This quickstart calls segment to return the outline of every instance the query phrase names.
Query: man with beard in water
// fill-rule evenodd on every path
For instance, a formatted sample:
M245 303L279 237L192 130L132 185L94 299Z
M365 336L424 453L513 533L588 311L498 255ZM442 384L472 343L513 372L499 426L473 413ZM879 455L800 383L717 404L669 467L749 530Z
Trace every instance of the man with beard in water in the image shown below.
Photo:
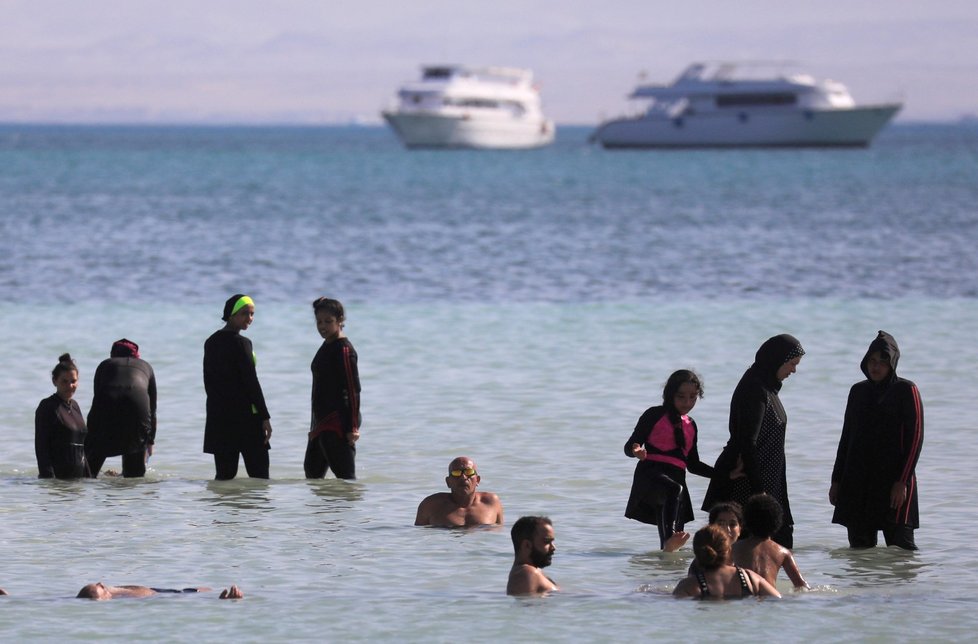
M459 456L450 463L447 476L445 480L450 491L433 494L425 498L418 507L415 524L419 526L466 527L485 525L503 525L503 508L497 495L490 492L478 492L477 488L481 480L473 460L465 456Z
M541 516L523 516L512 526L511 535L515 552L515 559L509 575L507 590L507 595L537 595L559 590L557 584L543 573L541 569L550 565L555 551L553 526L550 518Z

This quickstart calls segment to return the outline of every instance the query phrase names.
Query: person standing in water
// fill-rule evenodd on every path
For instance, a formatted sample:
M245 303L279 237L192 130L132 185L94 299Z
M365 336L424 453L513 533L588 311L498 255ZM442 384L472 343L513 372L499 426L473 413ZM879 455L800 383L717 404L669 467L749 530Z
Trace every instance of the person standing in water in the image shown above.
M664 387L661 406L651 407L642 414L624 447L625 455L639 459L634 472L632 486L625 513L625 517L658 526L661 549L674 551L689 539L689 534L683 531L684 524L694 519L689 493L686 484L686 470L709 479L713 474L713 467L700 461L697 448L697 425L688 414L703 395L702 381L695 372L683 369L671 374Z
M140 358L138 345L124 338L112 344L109 358L100 363L95 373L93 402L88 417L88 434L84 445L92 477L97 477L107 457L122 455L122 473L125 478L145 476L147 459L152 453L156 432L156 382L154 372L150 364Z
M251 297L237 293L226 301L222 318L227 324L208 338L204 346L203 373L206 396L206 420L203 451L214 455L217 481L236 478L240 454L243 458L248 475L253 478L269 478L269 443L272 432L270 417L256 372L256 359L251 341L240 333L249 328L254 319L255 305Z
M52 381L56 388L56 393L41 401L35 412L35 451L40 478L71 479L89 477L89 470L84 447L87 430L85 420L77 403L73 397L78 385L78 369L68 352L59 356L59 361L52 371Z
M360 385L357 354L350 340L344 335L345 309L338 300L321 297L312 302L317 329L323 341L312 362L312 417L304 463L305 477L312 479L324 478L328 469L332 469L335 476L342 479L355 479L356 444L360 434Z
M793 545L793 522L788 499L785 448L787 416L779 397L779 392L785 379L795 372L805 352L798 340L791 335L783 334L769 338L756 352L754 363L745 372L734 391L730 404L729 431L730 437L715 465L715 472L702 506L705 512L721 501L735 501L744 506L751 495L763 492L772 495L779 503L783 511L783 525L771 538L789 550ZM742 466L745 477L731 478L731 473Z
M877 544L878 532L882 530L886 544L915 551L914 531L919 525L917 485L915 468L921 452L923 437L923 407L918 389L913 382L896 376L900 352L894 337L881 330L859 365L867 379L853 385L850 391L829 492L830 503L835 506L832 522L847 526L850 545L855 548L873 547Z

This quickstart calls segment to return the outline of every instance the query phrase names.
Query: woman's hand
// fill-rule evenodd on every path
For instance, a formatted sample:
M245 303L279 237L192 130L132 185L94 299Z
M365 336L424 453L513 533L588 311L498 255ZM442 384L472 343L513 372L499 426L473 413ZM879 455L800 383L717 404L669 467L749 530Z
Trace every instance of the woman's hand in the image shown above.
M907 486L903 482L896 481L891 488L890 501L890 509L898 509L907 501Z
M269 420L263 420L262 426L265 438L264 443L267 446L269 443L272 433L272 428Z
M729 479L732 480L743 478L746 476L745 471L744 465L742 457L738 456L737 462L734 467L729 474Z
M632 455L640 460L645 460L647 457L647 452L644 447L636 443L632 443Z
M828 492L829 501L832 506L836 505L838 498L838 483L834 482L830 485L829 494Z
M351 447L355 445L359 438L360 434L358 429L354 429L354 430L346 435L348 443Z

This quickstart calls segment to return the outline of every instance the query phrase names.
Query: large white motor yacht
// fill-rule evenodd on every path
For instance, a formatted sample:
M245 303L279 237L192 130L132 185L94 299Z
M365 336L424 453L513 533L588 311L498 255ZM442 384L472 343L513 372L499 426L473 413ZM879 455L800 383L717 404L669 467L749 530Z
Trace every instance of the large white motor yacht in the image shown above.
M602 123L591 137L607 148L784 146L866 146L903 105L898 103L857 106L844 84L830 80L818 81L806 74L782 75L769 73L776 64L697 63L690 66L670 85L639 85L628 98L652 102L640 115L614 119ZM755 77L741 75L744 69L768 69L768 75Z
M473 68L456 65L423 66L421 80L406 84L399 90L397 104L381 113L408 148L432 147L506 149L531 148L550 144L554 138L554 123L543 116L539 94L533 83L531 70L499 67Z

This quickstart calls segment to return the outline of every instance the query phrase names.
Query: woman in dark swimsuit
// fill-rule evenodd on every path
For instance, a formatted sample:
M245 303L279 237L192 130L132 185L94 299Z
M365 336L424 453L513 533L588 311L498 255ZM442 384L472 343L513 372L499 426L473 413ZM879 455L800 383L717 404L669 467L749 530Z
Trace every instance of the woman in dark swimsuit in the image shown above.
M73 398L78 382L78 369L70 355L66 353L59 357L59 361L52 371L52 381L56 388L56 393L40 402L35 413L35 451L40 478L70 479L88 477L89 469L85 454L84 447L87 430L85 420L77 403Z
M715 525L707 525L696 532L693 541L693 547L696 558L697 570L678 583L672 594L677 597L707 599L734 599L752 596L768 596L780 598L781 594L770 584L756 573L731 564L731 544L730 537L724 529Z

